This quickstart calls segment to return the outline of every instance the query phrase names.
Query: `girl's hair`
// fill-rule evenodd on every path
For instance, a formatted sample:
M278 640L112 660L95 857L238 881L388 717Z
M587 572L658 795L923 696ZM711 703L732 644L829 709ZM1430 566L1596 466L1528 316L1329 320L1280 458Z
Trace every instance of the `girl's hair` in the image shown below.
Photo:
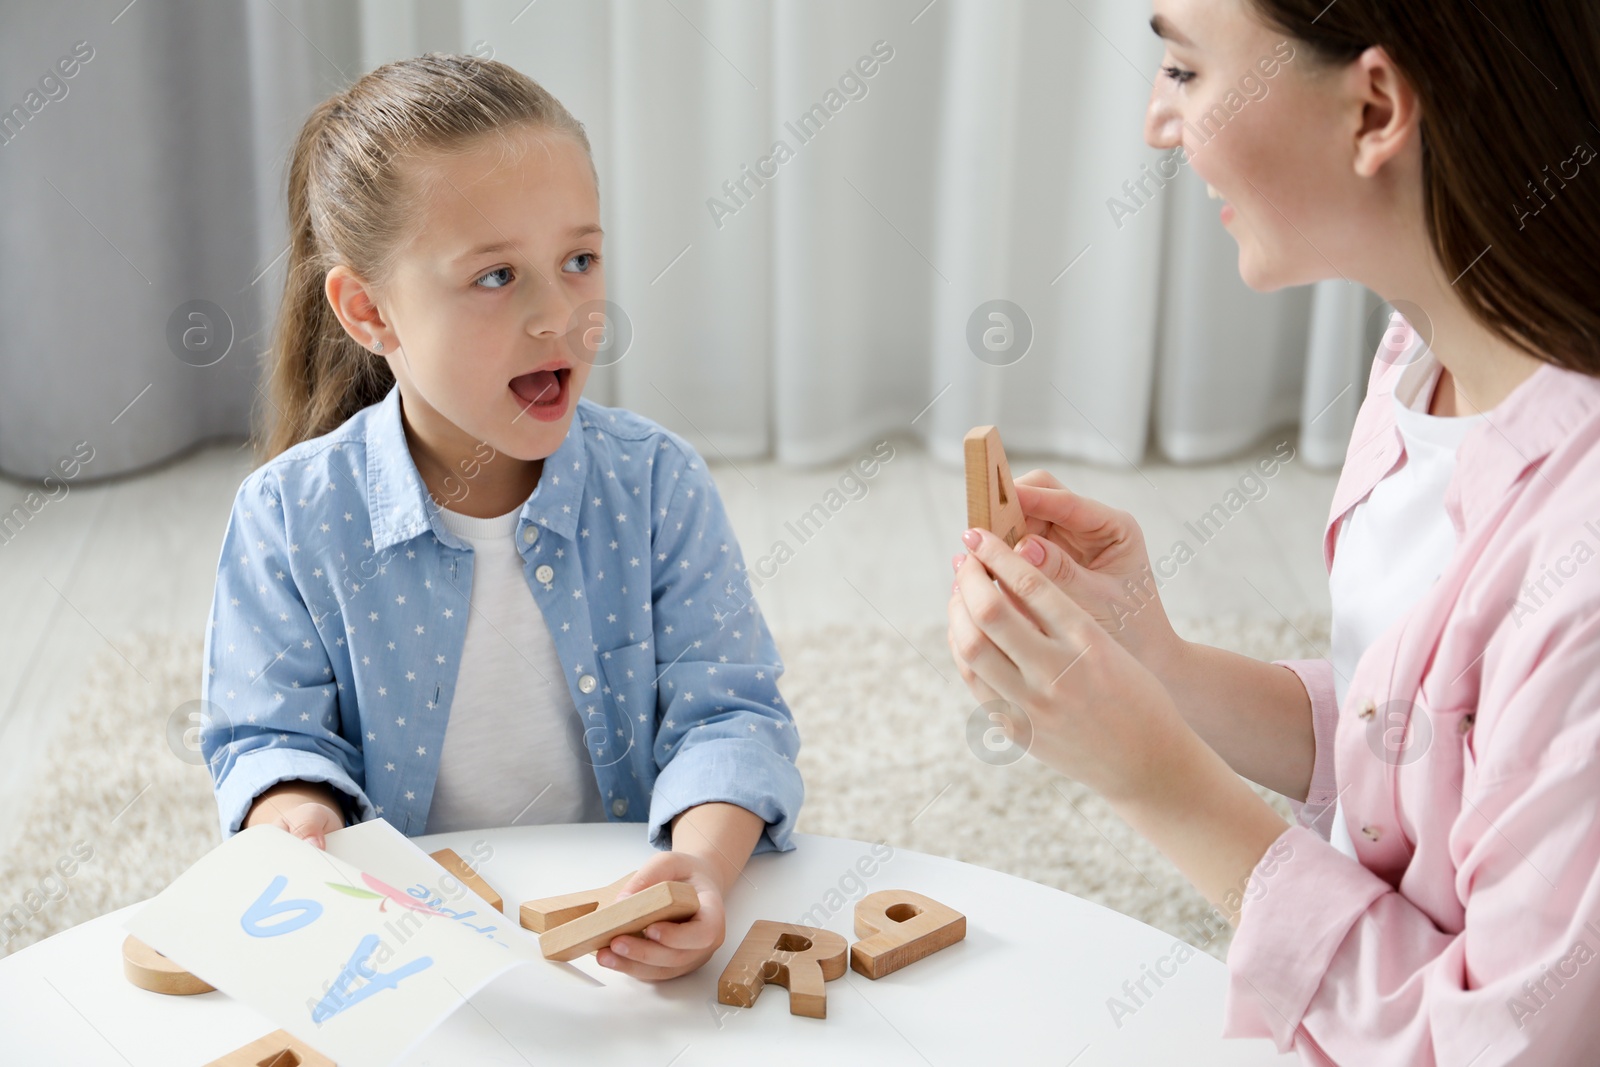
M289 250L286 282L269 351L265 397L271 409L267 432L255 434L257 462L264 462L300 442L333 430L360 409L384 398L395 382L388 364L348 336L323 291L327 270L342 262L371 284L382 285L417 217L417 205L429 186L425 167L406 167L407 160L425 161L473 147L478 139L495 133L509 154L509 131L520 126L571 136L593 158L584 128L548 91L509 65L468 55L430 53L380 66L316 107L306 120L292 149L288 177Z
M1416 90L1420 101L1424 207L1431 246L1466 306L1486 327L1539 360L1600 377L1600 272L1591 259L1600 243L1600 125L1600 4L1592 0L1273 0L1249 0L1261 20L1306 45L1314 61L1348 64L1370 46L1381 46Z

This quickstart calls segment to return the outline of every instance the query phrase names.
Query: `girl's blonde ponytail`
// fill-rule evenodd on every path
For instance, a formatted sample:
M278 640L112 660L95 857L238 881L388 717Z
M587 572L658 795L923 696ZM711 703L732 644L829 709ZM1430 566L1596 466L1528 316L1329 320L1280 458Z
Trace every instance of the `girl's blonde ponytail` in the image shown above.
M384 397L394 380L386 362L357 345L344 331L324 293L325 258L319 249L309 202L309 157L335 101L321 103L303 126L292 153L288 178L288 229L287 277L267 365L268 433L257 436L257 461L265 462L295 444L335 428L357 410Z

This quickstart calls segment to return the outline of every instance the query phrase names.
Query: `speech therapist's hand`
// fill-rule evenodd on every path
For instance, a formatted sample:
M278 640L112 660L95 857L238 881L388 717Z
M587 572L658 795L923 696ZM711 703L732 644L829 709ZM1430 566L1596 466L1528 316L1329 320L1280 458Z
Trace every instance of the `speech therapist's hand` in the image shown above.
M1132 515L1071 491L1050 473L1038 468L1015 479L1018 499L1026 518L1027 536L1018 542L1017 549L1120 644L1142 662L1152 667L1173 657L1182 642L1173 629L1157 592L1142 529Z
M1180 778L1171 762L1186 760L1199 740L1181 717L1171 697L1159 680L1043 572L989 531L970 530L962 537L970 552L960 564L948 609L950 650L971 693L982 702L1004 699L1025 712L1032 732L1029 753L1053 769L1092 787L1114 802L1135 799Z

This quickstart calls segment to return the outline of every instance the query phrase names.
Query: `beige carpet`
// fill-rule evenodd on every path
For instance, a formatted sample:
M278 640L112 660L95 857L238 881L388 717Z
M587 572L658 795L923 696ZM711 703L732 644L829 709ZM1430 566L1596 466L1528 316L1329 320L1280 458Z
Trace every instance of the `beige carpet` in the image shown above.
M1123 824L1097 796L1026 758L1003 767L984 763L967 744L967 723L975 705L947 656L943 623L904 633L852 624L778 636L787 667L783 688L798 720L808 795L798 826L806 832L872 840L979 864L1051 885L1141 919L1223 957L1228 936L1207 938L1201 925L1210 908L1163 858ZM121 653L105 648L93 664L42 766L30 768L39 783L0 876L0 956L97 915L153 895L221 839L205 770L177 758L167 739L173 711L197 697L202 643L198 635L146 632L118 640ZM1266 659L1311 655L1306 638L1326 648L1327 622L1310 617L1271 624L1214 618L1179 624L1185 636Z

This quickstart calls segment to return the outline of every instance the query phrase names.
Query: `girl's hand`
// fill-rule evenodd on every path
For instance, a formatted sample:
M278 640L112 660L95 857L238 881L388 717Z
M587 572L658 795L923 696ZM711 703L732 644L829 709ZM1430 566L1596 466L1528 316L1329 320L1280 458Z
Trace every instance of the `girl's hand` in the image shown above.
M723 943L725 935L725 914L722 889L709 862L690 853L669 851L653 855L622 888L618 900L663 881L686 881L696 888L700 908L691 918L678 922L656 922L646 929L643 936L623 935L613 939L608 947L596 952L599 964L646 981L660 981L693 972L705 963Z
M300 803L286 808L269 805L258 806L256 811L265 810L270 812L270 816L246 822L245 826L262 824L273 825L309 842L319 849L325 849L325 835L344 828L344 823L341 813L322 802L313 800Z
M325 835L344 828L344 816L336 805L331 788L323 783L288 781L276 784L257 797L242 823L242 828L265 824L275 826L310 842L319 849L325 849Z
M1168 658L1180 642L1159 600L1142 531L1133 516L1072 492L1045 470L1033 470L1015 480L1018 498L1025 516L1028 536L1018 542L1017 549L1135 657L1148 666Z
M1190 750L1193 736L1163 684L1051 579L989 531L968 530L963 538L971 552L960 564L948 610L950 650L971 693L984 703L1001 698L1022 709L1032 726L1030 754L1061 773L1093 787L1114 802L1130 799L1163 781L1163 761Z

